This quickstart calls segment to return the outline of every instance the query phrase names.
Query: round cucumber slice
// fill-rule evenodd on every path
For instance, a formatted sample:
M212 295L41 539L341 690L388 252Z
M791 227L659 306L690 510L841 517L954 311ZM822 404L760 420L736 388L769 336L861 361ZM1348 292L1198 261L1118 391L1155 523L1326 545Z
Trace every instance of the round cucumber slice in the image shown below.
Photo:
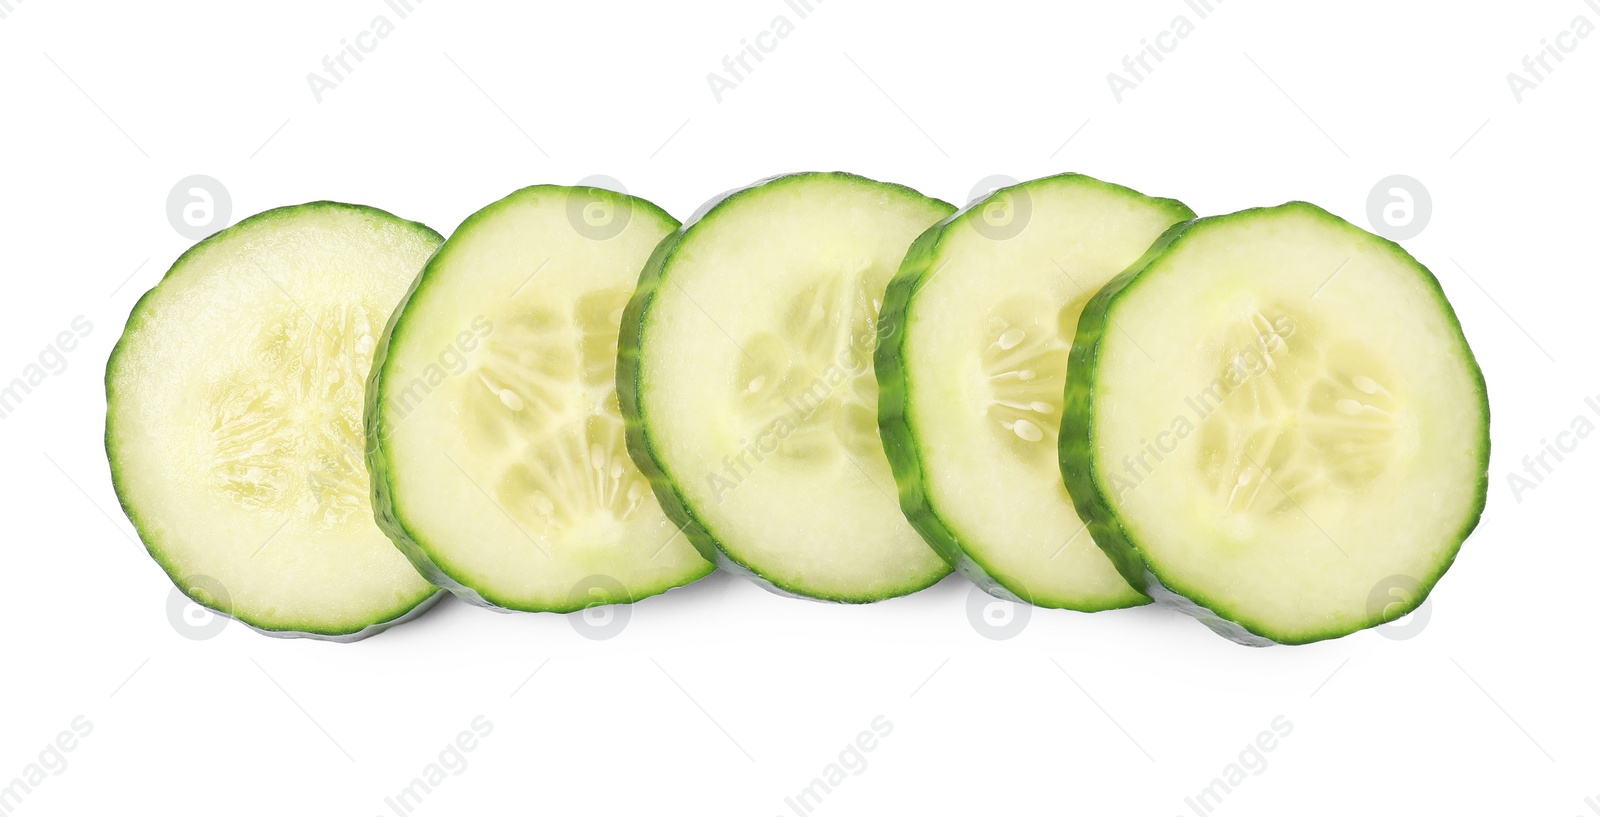
M998 190L929 229L916 242L887 291L883 321L903 328L876 352L881 431L906 515L924 538L971 580L995 594L1048 607L1093 611L1143 605L1150 599L1127 584L1085 530L1061 481L1055 445L1071 340L1084 305L1108 280L1128 267L1170 226L1195 216L1178 201L1153 198L1085 176L1066 173Z
M598 604L631 602L694 581L713 569L664 517L646 481L627 456L616 394L616 352L620 319L640 270L658 242L679 225L673 217L642 199L592 187L534 186L516 192L469 217L428 263L380 341L367 406L368 453L379 523L425 576L472 603L509 610L567 612Z
M106 445L115 489L125 511L151 554L181 590L196 602L270 634L350 640L368 636L420 612L439 593L394 549L374 522L361 444L364 385L378 336L391 311L442 237L426 227L371 208L321 202L268 211L212 236L185 253L137 305L108 363Z
M1487 496L1488 406L1484 380L1453 312L1433 274L1402 249L1312 205L1298 202L1180 224L1093 298L1083 313L1071 354L1060 443L1061 469L1070 493L1096 541L1133 585L1243 644L1299 644L1337 637L1398 618L1415 609L1446 570L1479 518ZM1373 604L1374 588L1419 587L1409 599Z
M894 482L876 430L877 387L871 371L884 289L915 237L955 208L910 189L842 173L803 173L771 179L717 198L655 250L624 315L618 367L619 395L628 426L628 447L667 512L705 556L780 593L829 601L868 602L913 592L939 581L950 569L913 531L893 500Z

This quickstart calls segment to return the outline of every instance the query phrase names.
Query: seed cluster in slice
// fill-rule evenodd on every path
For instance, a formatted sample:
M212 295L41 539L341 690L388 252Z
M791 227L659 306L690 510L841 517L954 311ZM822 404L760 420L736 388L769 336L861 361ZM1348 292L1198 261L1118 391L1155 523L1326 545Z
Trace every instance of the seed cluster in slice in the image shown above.
M182 590L196 601L270 633L348 639L369 635L421 609L437 592L391 546L373 521L362 435L364 383L383 324L422 264L443 239L427 228L370 208L321 203L268 211L220 233L187 252L137 306L107 368L107 449L119 498L152 554Z
M929 542L975 582L995 593L1044 606L1091 611L1144 604L1150 600L1125 582L1085 530L1061 481L1055 448L1071 341L1081 309L1100 287L1134 261L1170 226L1195 215L1178 201L1152 198L1078 174L1044 178L998 190L930 229L917 241L888 290L884 319L902 329L876 352L882 431L906 515Z
M637 275L654 246L678 225L668 214L640 199L596 188L540 186L519 191L471 216L428 264L391 323L368 389L368 451L381 525L426 576L472 602L508 609L556 612L637 600L695 580L713 569L666 518L626 451L616 392L617 329Z
M626 522L648 502L648 485L627 457L615 397L615 346L621 311L631 290L626 287L610 287L586 293L570 303L529 305L523 313L499 320L499 331L485 318L483 348L471 362L460 405L464 442L475 451L507 450L517 455L492 481L492 496L521 522L544 529L581 526L598 512Z
M1401 408L1385 383L1395 381L1389 367L1362 342L1348 339L1330 341L1298 326L1286 312L1269 305L1238 321L1224 334L1228 336L1219 351L1216 370L1220 377L1236 371L1240 385L1222 398L1223 390L1206 393L1198 404L1217 403L1198 423L1199 447L1210 454L1204 462L1204 475L1226 513L1279 513L1324 486L1354 488L1381 477L1399 454Z
M1297 203L1190 222L1171 229L1136 265L1100 290L1083 314L1071 356L1060 445L1062 474L1089 530L1130 582L1245 644L1302 643L1339 636L1397 618L1414 609L1447 568L1482 512L1487 489L1488 411L1484 381L1453 313L1434 277L1402 249L1308 204Z
M950 568L920 540L895 505L893 480L876 430L877 393L871 361L880 337L894 330L879 323L884 288L915 237L954 209L909 189L840 173L810 173L779 177L720 198L655 250L624 317L618 373L622 408L629 425L629 448L670 516L707 556L780 592L827 600L863 603L920 590L947 574Z

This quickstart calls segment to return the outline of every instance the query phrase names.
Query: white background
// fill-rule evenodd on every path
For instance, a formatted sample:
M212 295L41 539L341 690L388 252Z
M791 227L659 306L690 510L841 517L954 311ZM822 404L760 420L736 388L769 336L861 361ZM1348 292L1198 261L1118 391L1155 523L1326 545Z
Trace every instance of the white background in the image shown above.
M895 728L815 814L1053 813L1175 815L1279 715L1294 728L1215 814L1592 814L1584 798L1600 796L1595 704L1594 497L1600 442L1583 441L1538 488L1514 497L1506 478L1599 395L1594 235L1600 36L1587 38L1518 103L1505 76L1580 15L1600 20L1581 0L1499 5L1226 1L1204 22L1183 2L934 4L828 0L804 21L780 0L708 3L424 3L319 104L305 77L388 8L380 0L258 3L14 1L0 25L0 213L5 252L0 382L16 377L79 314L94 324L88 339L0 427L5 517L0 786L22 772L80 714L95 728L16 813L393 814L385 804L481 714L495 730L414 813L674 813L774 816L880 714ZM1432 192L1432 221L1405 245L1440 277L1483 367L1493 407L1490 499L1483 523L1432 597L1425 629L1403 641L1368 632L1304 648L1240 648L1179 614L1150 609L1091 615L1038 610L1015 639L989 640L968 621L969 585L957 577L914 597L854 609L783 599L724 575L634 606L625 632L608 642L584 639L564 616L498 615L449 600L420 620L354 645L268 639L234 623L208 641L185 639L165 612L171 588L116 507L102 445L104 364L134 302L190 243L169 225L165 198L179 178L208 173L228 186L234 221L265 208L323 198L372 204L449 232L469 213L520 186L608 174L682 218L713 194L780 171L853 170L958 202L986 175L1029 178L1073 169L1186 202L1204 215L1304 198L1367 226L1367 196L1379 178L1406 173ZM1197 29L1119 104L1105 77L1182 13ZM796 29L719 103L705 77L782 13Z

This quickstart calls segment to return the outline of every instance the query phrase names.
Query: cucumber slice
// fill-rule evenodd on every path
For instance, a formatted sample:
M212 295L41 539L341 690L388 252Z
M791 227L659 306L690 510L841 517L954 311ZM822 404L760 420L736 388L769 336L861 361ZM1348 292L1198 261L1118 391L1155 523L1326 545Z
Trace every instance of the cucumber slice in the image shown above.
M1149 598L1130 587L1086 532L1061 481L1055 446L1071 339L1083 306L1107 281L1130 265L1171 225L1195 217L1186 206L1076 174L1064 174L1001 189L933 227L918 239L887 291L883 321L904 328L877 350L881 430L907 517L928 542L975 583L994 594L1048 607L1093 611L1148 604Z
M617 408L615 363L619 321L639 271L657 243L679 225L670 215L642 199L591 187L534 186L516 192L469 217L428 263L381 340L367 397L368 456L379 523L424 576L470 602L508 610L566 612L598 604L634 601L696 580L713 569L666 519L625 450L623 423Z
M1337 637L1400 617L1419 606L1479 519L1487 495L1488 405L1484 380L1438 280L1404 250L1310 204L1295 203L1184 223L1171 229L1138 263L1108 284L1085 308L1071 354L1060 443L1061 469L1070 493L1093 536L1131 583L1242 644L1305 643ZM1378 587L1419 587L1404 601L1371 602Z
M107 366L107 449L114 485L124 510L150 552L179 588L196 602L270 634L352 640L367 636L418 613L439 593L396 552L374 522L361 450L364 386L377 337L396 302L443 237L426 227L371 208L321 202L268 211L212 236L189 250L137 304Z
M715 199L654 251L624 316L618 368L619 394L628 426L628 447L669 515L706 557L779 593L830 601L869 602L925 589L948 573L949 566L920 540L892 499L894 482L876 430L877 389L871 370L883 290L916 235L955 209L910 189L842 173L803 173L770 179Z

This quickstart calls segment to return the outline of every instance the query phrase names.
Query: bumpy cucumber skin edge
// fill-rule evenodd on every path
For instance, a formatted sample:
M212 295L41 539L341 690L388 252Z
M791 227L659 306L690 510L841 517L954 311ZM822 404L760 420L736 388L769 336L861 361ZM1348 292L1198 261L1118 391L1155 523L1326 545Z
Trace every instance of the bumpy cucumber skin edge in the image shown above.
M1080 516L1089 524L1091 534L1130 584L1144 589L1157 603L1195 617L1218 634L1245 646L1301 645L1336 638L1402 618L1420 605L1453 563L1467 537L1475 530L1487 502L1490 443L1487 386L1457 317L1436 277L1397 243L1365 231L1315 205L1296 201L1273 207L1254 208L1227 215L1198 219L1173 226L1132 266L1108 283L1085 307L1071 352L1059 448L1062 474ZM1382 243L1395 256L1414 269L1437 298L1437 304L1456 331L1461 356L1475 378L1483 421L1476 501L1454 538L1457 543L1431 576L1419 577L1420 591L1409 605L1388 605L1384 614L1353 629L1333 629L1300 636L1284 636L1259 626L1253 628L1228 617L1228 610L1152 567L1141 555L1137 543L1121 522L1095 470L1091 434L1094 423L1094 378L1101 338L1105 337L1117 299L1137 285L1142 273L1153 266L1191 230L1231 219L1293 209L1303 210L1341 230L1354 231Z
M694 512L685 498L678 491L677 482L657 456L639 398L642 384L641 343L655 297L666 281L664 274L676 252L694 226L727 203L766 186L804 178L833 177L910 194L955 209L948 204L906 186L873 180L854 174L835 171L785 174L762 179L748 186L728 191L710 200L658 245L641 273L637 290L629 301L622 319L617 372L619 401L625 421L627 446L630 456L649 481L661 507L703 557L725 571L744 577L774 594L804 600L848 604L869 603L912 594L935 584L949 574L944 571L924 582L880 594L859 597L822 594L787 585L763 574L731 553Z
M436 557L419 537L414 536L402 518L391 483L394 476L382 443L387 437L383 406L387 399L385 371L389 348L406 326L407 308L432 280L429 274L447 257L448 240L427 261L392 314L377 344L367 385L364 421L367 463L371 477L373 510L377 523L396 546L426 579L472 605L499 612L537 612L570 613L598 605L593 599L567 599L567 603L535 607L491 596L472 588L448 572L444 559ZM565 197L578 190L604 198L626 200L635 218L642 212L675 226L679 221L657 205L644 199L600 188L535 185L519 189L472 214L454 231L457 236L503 207L512 206L523 195L542 192ZM711 564L704 570L685 580L604 603L631 603L697 581L715 570Z
M313 625L290 627L272 627L260 625L230 611L210 606L188 592L176 567L167 560L127 500L115 462L113 408L115 401L113 373L127 337L142 325L146 303L159 287L181 269L194 253L242 227L275 220L314 209L337 209L354 211L407 227L442 245L444 237L423 223L406 220L378 208L330 201L319 201L271 209L245 219L202 240L180 255L160 281L136 301L121 336L108 357L104 382L107 404L104 443L112 484L120 506L153 559L167 575L177 589L194 602L218 614L240 622L258 633L278 638L302 638L340 643L359 641L420 616L440 600L442 592L435 588L416 602L385 614L390 616L355 630L328 629Z
M1123 604L1083 604L1059 599L1047 600L1023 586L1009 587L964 544L954 530L942 517L927 490L926 473L917 444L917 435L907 411L912 385L910 375L903 363L915 294L938 270L939 248L948 230L957 228L971 212L1005 191L1065 182L1088 184L1149 200L1192 219L1195 212L1178 200L1147 196L1131 189L1076 173L1063 173L1004 187L973 201L923 233L913 244L885 296L880 324L894 327L893 343L880 343L875 356L875 370L880 388L878 417L881 437L896 480L901 508L917 532L943 558L970 581L997 598L1049 608L1091 612L1130 608L1150 604L1148 597ZM1131 584L1135 592L1139 592L1140 584Z

